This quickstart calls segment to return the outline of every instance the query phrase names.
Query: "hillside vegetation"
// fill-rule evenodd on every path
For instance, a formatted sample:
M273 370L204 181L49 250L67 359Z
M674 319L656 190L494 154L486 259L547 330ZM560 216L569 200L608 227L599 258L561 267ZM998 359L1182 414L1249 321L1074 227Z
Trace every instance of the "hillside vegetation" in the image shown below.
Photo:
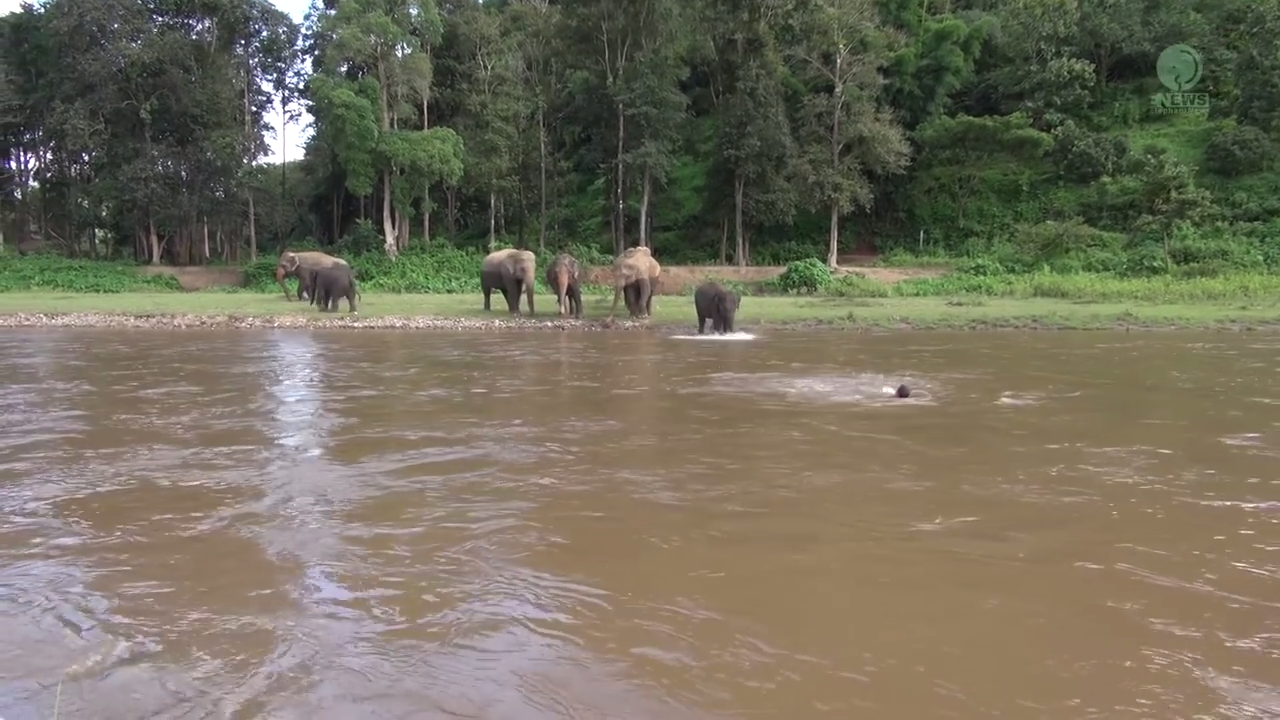
M241 262L288 247L318 246L353 256L437 255L440 264L505 244L605 258L636 242L650 245L665 264L784 264L813 257L834 266L846 253L880 253L888 263L950 257L968 278L1047 272L1179 278L1268 273L1280 265L1279 181L1272 144L1280 125L1280 0L678 0L461 0L318 0L302 27L265 0L49 0L0 19L0 226L9 247L155 263ZM315 118L305 157L265 166L269 112L305 109ZM1163 67L1208 105L1179 113L1156 71L1163 51L1180 43L1195 52L1167 54Z

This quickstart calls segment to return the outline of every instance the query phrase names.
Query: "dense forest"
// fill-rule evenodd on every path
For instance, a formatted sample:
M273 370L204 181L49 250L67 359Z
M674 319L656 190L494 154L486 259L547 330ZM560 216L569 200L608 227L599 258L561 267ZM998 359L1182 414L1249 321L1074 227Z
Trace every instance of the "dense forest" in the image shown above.
M1280 0L490 0L317 0L300 26L267 0L49 0L0 18L0 222L6 248L174 264L247 261L291 245L391 255L441 243L476 249L504 244L537 249L581 248L607 255L643 243L667 263L768 264L887 252L977 258L1006 269L1044 267L1112 272L1273 268L1280 264L1280 176L1273 174L1272 140L1280 130ZM1162 51L1176 43L1197 50L1197 107L1170 107L1156 70ZM267 165L268 113L304 110L314 119L304 157Z

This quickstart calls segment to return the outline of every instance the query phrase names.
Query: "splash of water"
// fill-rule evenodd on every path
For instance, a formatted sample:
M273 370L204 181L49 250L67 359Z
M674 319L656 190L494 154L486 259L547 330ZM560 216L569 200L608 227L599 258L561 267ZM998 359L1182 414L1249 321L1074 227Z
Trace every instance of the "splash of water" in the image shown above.
M708 333L708 334L679 335L671 336L671 339L692 340L710 340L733 341L751 340L757 337L755 334L738 331L733 333L721 334Z

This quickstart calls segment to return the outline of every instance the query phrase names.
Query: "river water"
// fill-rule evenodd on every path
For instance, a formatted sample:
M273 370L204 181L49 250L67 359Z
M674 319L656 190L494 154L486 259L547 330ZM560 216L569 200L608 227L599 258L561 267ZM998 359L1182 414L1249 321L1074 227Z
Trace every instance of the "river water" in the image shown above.
M1280 718L1280 338L1271 335L1164 333L773 333L744 343L673 339L656 333L480 333L410 332L5 330L0 361L0 717L117 719L592 718ZM888 394L901 381L915 390L908 400Z

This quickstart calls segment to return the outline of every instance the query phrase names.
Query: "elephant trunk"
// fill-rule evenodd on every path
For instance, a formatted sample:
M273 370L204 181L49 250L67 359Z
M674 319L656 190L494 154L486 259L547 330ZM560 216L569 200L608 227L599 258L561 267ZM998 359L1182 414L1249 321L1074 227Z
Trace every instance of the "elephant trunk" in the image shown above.
M558 313L561 317L567 314L567 297L569 285L569 269L563 264L555 268L554 275L553 289L557 297L557 303Z
M292 299L289 293L288 288L284 281L287 276L287 274L283 266L277 265L275 276L277 281L284 293L286 300L291 301Z
M535 283L535 278L531 276L525 281L525 289L530 315L535 315L534 305ZM519 300L517 296L516 300L517 306Z

